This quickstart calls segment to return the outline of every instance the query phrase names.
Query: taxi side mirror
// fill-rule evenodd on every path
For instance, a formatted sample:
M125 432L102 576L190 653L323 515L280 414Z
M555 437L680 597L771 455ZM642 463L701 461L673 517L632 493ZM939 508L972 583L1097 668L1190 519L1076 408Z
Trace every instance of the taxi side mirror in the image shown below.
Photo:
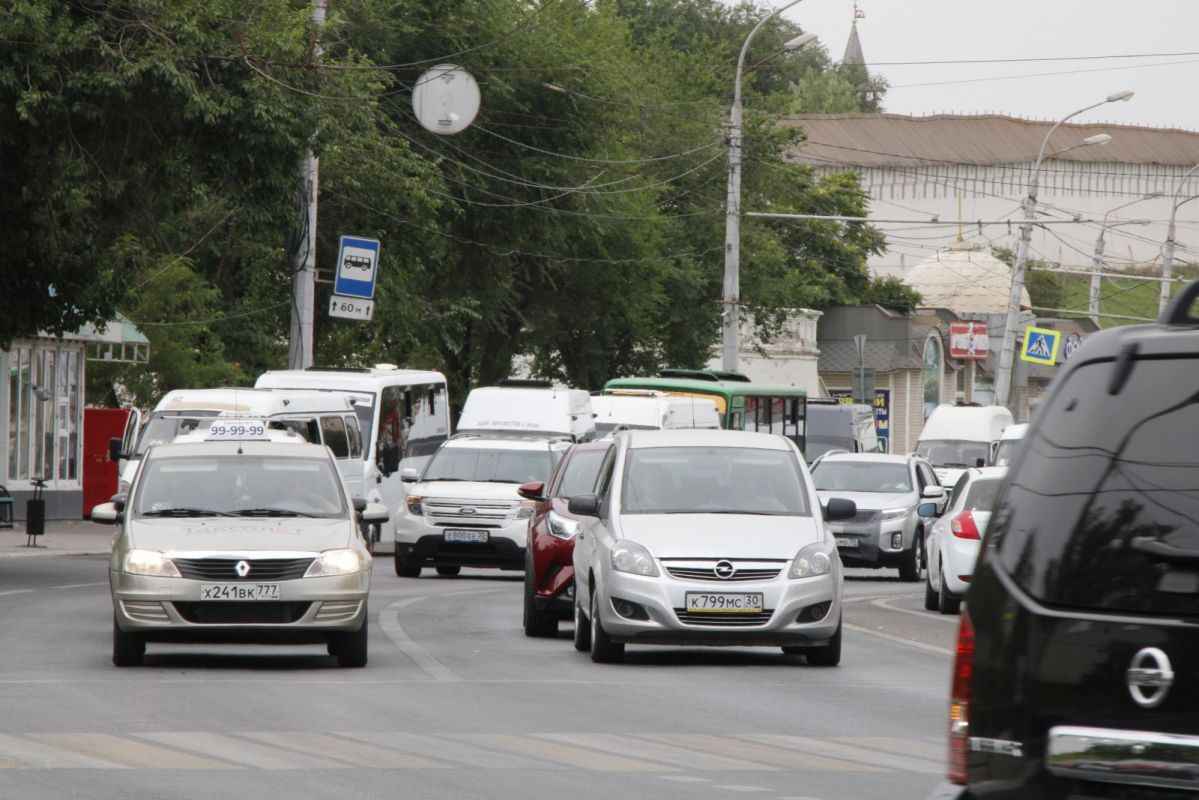
M402 470L401 473L401 481L407 483L418 482L420 478L420 473L418 469L410 467Z
M380 444L379 451L379 462L380 470L386 477L398 471L401 457L400 446L396 443L390 442Z
M833 521L849 519L856 515L857 511L856 504L854 501L842 498L830 498L824 508L824 519L827 521Z
M599 517L599 502L596 494L585 494L576 496L570 497L568 501L568 510L573 514L577 516L584 516Z
M387 505L379 503L366 503L363 509L357 513L359 517L364 523L381 523L385 522L389 519L390 515Z
M116 505L112 501L94 506L91 513L92 521L99 524L114 524L123 520L123 512L117 509Z

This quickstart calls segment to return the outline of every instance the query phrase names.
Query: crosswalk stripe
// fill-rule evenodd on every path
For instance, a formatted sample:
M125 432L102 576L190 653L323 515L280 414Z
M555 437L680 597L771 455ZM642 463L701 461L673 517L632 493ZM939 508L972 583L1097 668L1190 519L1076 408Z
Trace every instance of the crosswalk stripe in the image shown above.
M326 756L364 767L391 769L418 769L443 768L448 766L419 756L411 755L389 747L313 732L294 731L290 732L246 732L239 735L270 745L298 751L317 756Z
M235 764L268 770L345 768L347 764L289 751L225 735L207 732L161 732L152 734L136 734L151 740L165 743L180 749L200 753Z
M864 747L929 761L940 762L946 757L946 745L917 740L894 737L833 737L834 741L859 745Z
M674 767L600 753L521 735L483 734L472 734L459 737L467 741L486 747L544 759L559 764L605 772L668 772L675 771Z
M63 733L32 733L25 736L60 749L69 750L127 767L141 769L183 769L206 770L237 769L236 766L178 750L111 734L67 732Z
M62 749L13 734L0 733L0 755L6 758L36 769L50 769L61 768L66 769L85 768L124 769L124 765L88 756L66 749Z
M775 746L837 758L858 761L895 770L925 774L941 774L946 769L942 763L922 760L878 751L865 744L848 745L829 740L785 735L753 735L745 738Z
M774 766L688 749L664 743L632 738L624 735L606 734L537 734L535 738L571 744L586 748L614 753L618 755L646 759L684 768L705 771L767 771L779 769Z
M518 756L499 753L469 744L453 735L433 736L391 732L336 732L339 736L395 749L403 752L448 762L465 767L487 769L540 770L561 768L548 762L522 758Z
M829 757L812 752L803 752L747 741L740 737L702 734L657 734L638 736L651 741L665 741L680 746L720 755L733 757L795 771L830 772L878 772L882 770L867 764Z

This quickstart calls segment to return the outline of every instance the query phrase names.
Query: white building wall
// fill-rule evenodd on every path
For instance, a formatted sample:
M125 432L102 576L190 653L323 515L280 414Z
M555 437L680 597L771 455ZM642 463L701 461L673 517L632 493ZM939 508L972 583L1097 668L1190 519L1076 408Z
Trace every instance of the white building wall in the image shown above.
M750 323L742 323L739 370L755 382L801 387L807 390L810 396L822 396L817 366L819 351L816 345L816 325L823 312L804 309L793 312L778 334L766 340L761 339ZM722 370L722 360L718 355L709 361L708 369Z

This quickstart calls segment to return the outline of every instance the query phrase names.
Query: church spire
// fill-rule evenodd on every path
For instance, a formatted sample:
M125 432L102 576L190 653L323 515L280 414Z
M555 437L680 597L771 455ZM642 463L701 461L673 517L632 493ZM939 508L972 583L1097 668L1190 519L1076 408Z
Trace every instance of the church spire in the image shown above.
M865 66L864 54L857 30L857 20L865 18L865 12L859 8L855 0L853 8L853 20L850 33L845 52L841 61L842 65Z

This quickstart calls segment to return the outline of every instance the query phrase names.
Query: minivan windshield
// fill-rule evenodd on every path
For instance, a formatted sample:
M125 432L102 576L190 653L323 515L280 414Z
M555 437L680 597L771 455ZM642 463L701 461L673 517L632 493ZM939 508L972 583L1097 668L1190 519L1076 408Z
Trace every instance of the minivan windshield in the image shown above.
M338 475L330 462L317 458L243 455L150 458L140 474L133 503L134 513L140 517L238 516L292 516L337 517L347 515L347 510Z
M429 462L422 477L422 481L459 481L511 483L544 482L548 481L554 465L549 450L527 450L467 447L442 447Z
M810 508L797 459L791 451L745 447L656 447L629 450L625 466L622 494L622 512L626 514L665 514L710 513L807 516Z
M908 466L904 463L896 463L844 460L831 461L826 459L822 461L813 469L812 476L818 490L857 492L904 493L913 491Z
M983 442L963 440L920 440L916 446L916 453L922 456L935 466L950 467L974 467L979 465L979 460L985 463L989 456L989 442Z
M1026 434L1019 473L1013 474L991 520L1001 566L1027 593L1052 606L1115 611L1199 616L1199 450L1194 443L1199 424L1195 359L1138 360L1117 394L1111 394L1112 374L1121 367L1101 362L1075 368L1055 394L1053 405L1038 412L1043 417L1035 433Z
M138 456L143 455L150 445L170 442L178 436L193 432L199 428L206 428L220 412L213 410L190 410L185 412L157 412L152 415L141 432L135 451Z

